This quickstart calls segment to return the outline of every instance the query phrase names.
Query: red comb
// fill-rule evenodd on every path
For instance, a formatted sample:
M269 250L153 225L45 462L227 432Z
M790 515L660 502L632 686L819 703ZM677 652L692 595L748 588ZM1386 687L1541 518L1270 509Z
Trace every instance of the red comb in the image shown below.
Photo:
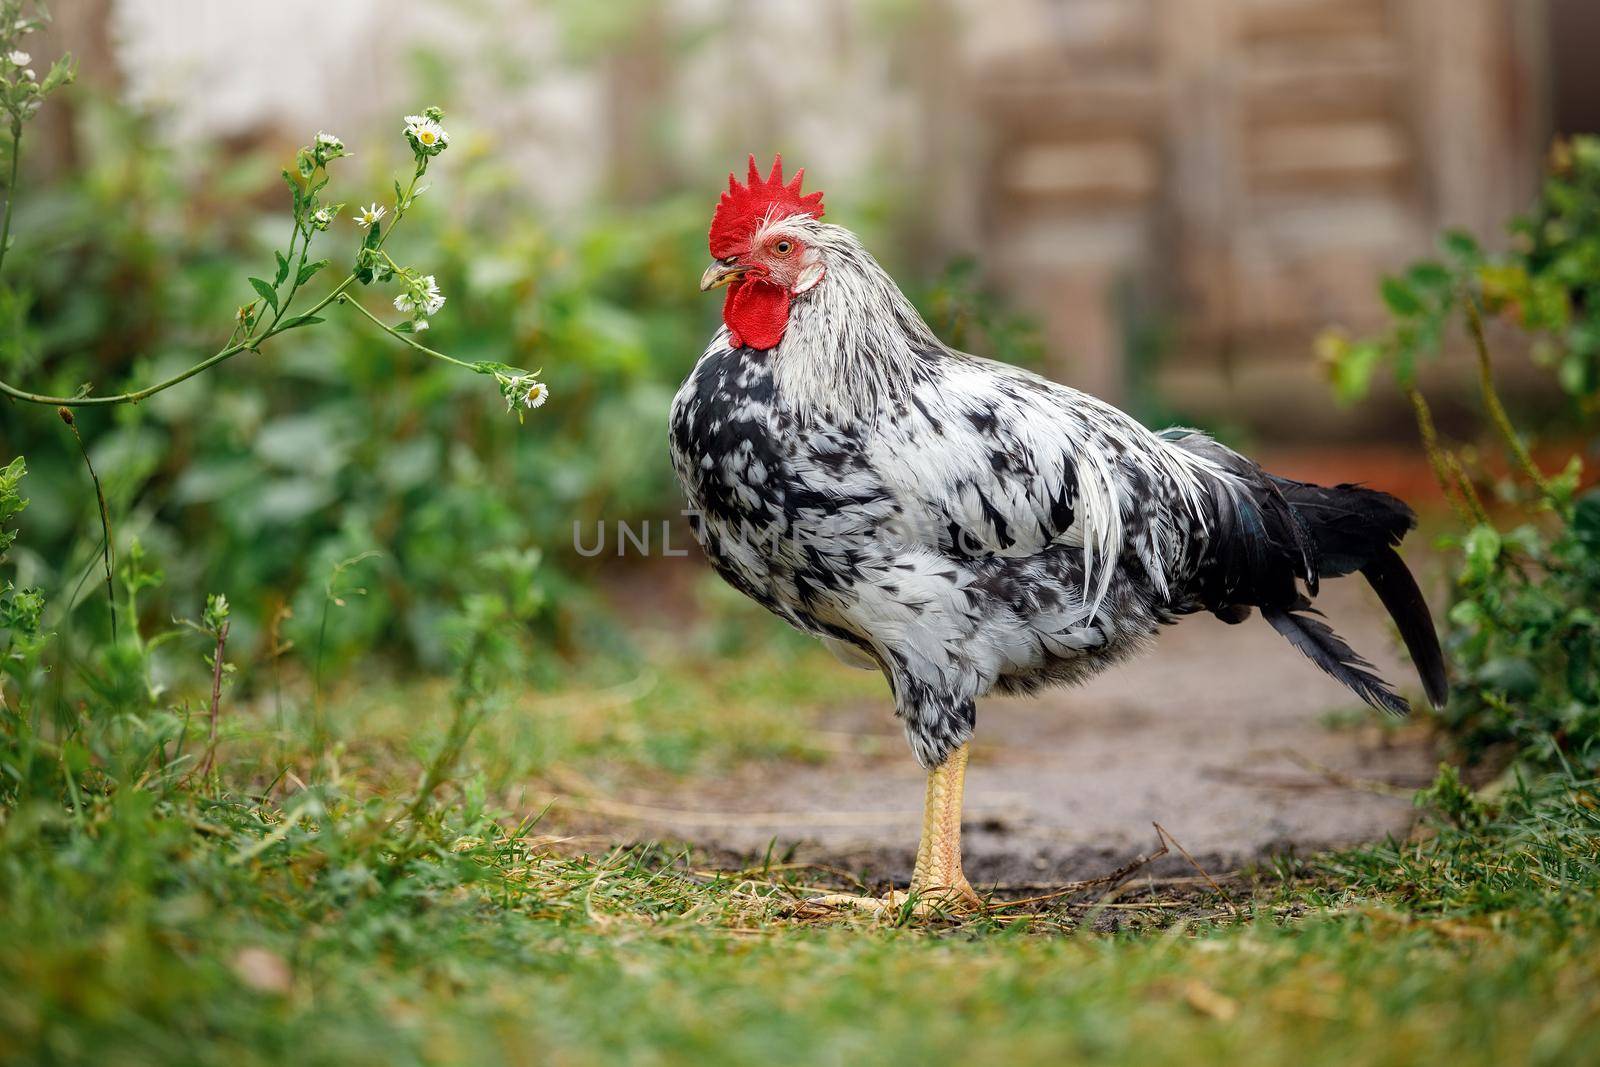
M804 168L797 170L787 186L783 179L781 155L776 155L768 178L762 179L752 153L749 157L747 183L741 186L730 171L728 191L722 194L713 217L709 233L709 245L712 256L719 259L747 252L753 233L769 215L778 218L804 214L820 219L823 215L822 192L801 195Z

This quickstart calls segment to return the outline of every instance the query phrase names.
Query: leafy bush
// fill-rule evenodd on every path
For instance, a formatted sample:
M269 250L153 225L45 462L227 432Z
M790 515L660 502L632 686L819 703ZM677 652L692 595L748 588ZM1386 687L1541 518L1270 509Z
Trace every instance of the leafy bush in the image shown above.
M136 538L169 563L169 580L147 608L156 618L194 610L207 588L231 590L238 647L265 650L271 630L305 643L318 636L324 585L337 562L376 548L373 595L340 616L332 653L409 633L435 667L448 658L434 625L468 591L467 578L485 552L529 542L480 460L488 437L502 453L515 453L517 424L495 409L494 392L453 364L491 374L505 402L542 400L546 385L507 366L516 336L495 343L446 324L486 306L449 285L464 272L459 239L437 275L456 302L450 314L428 320L438 301L436 276L399 265L399 245L385 246L433 154L419 150L411 189L397 185L388 213L360 229L320 197L336 139L303 150L286 178L294 194L296 244L277 252L277 274L250 280L255 300L241 308L240 242L264 259L274 254L193 207L201 189L245 182L154 146L137 120L104 106L91 114L85 171L19 211L21 240L12 261L16 343L0 353L4 376L40 392L79 396L79 382L143 384L182 373L210 345L204 323L236 322L226 364L131 406L79 411L76 417L104 491L114 549L126 552ZM106 607L76 578L97 549L82 535L100 529L100 514L76 449L49 411L9 406L0 449L28 453L37 472L33 552L21 561L33 584L61 590L59 609L103 626ZM441 349L460 342L471 361L441 357L426 371L353 314L320 323L315 313L344 301L351 283L396 281L408 317L390 332L415 348L422 327ZM323 262L305 255L314 237L339 224L358 247L353 274L305 312L289 312L291 299ZM427 238L443 237L430 209ZM261 340L294 329L269 347ZM529 499L549 498L543 485Z
M1443 240L1444 259L1423 261L1381 285L1394 324L1383 336L1356 340L1332 333L1320 342L1337 390L1348 399L1362 396L1379 366L1390 367L1415 408L1419 429L1439 483L1463 522L1455 597L1449 613L1448 644L1458 671L1452 699L1443 717L1472 754L1506 742L1523 758L1548 768L1571 762L1590 775L1600 766L1600 491L1581 492L1584 457L1574 453L1557 474L1541 469L1497 393L1482 316L1489 313L1525 332L1533 358L1551 369L1586 429L1600 412L1600 139L1581 138L1556 146L1541 197L1531 213L1512 222L1512 250L1491 256L1468 234L1452 231ZM1418 364L1439 353L1453 324L1463 326L1475 349L1483 408L1507 472L1498 474L1477 449L1449 448L1441 441L1417 378Z

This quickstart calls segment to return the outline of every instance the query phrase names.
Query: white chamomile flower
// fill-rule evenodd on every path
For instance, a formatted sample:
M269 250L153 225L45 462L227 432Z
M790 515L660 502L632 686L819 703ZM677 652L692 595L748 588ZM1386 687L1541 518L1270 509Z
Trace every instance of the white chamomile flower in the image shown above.
M524 407L530 410L539 408L547 401L549 391L547 385L540 381L532 381L527 386L523 395L522 402Z
M428 275L423 280L422 296L424 312L428 315L435 315L442 307L447 299L441 293L434 276Z
M17 50L13 50L7 54L7 59L11 65L21 68L27 66L31 61L31 55L25 51Z
M320 130L316 137L317 144L321 146L337 148L343 148L343 142L338 136Z
M394 307L401 312L410 312L420 308L423 316L430 316L437 313L447 300L440 292L435 276L429 275L408 283L408 288L394 299Z
M405 135L425 153L436 154L448 145L449 139L447 131L436 121L423 115L411 115L406 117Z
M359 209L352 220L363 229L367 229L381 220L386 213L386 208L375 203L363 208Z

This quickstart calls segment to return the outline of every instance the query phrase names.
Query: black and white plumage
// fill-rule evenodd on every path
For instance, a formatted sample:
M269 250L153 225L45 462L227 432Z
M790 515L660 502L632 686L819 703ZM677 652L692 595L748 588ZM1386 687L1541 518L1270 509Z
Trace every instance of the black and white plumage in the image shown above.
M935 767L973 734L977 698L1079 681L1149 646L1162 625L1200 610L1237 623L1255 609L1307 657L1371 704L1400 713L1408 705L1321 620L1310 603L1320 579L1362 570L1395 618L1435 704L1445 696L1444 666L1427 608L1394 548L1415 519L1403 502L1354 486L1318 487L1275 477L1196 430L1150 431L1107 403L1025 371L953 351L939 341L852 233L807 213L770 210L749 228L748 251L714 262L705 283L786 286L772 301L786 314L770 349L744 345L731 293L727 320L674 399L669 430L675 470L694 512L696 537L725 580L791 624L822 639L846 661L883 671L914 753L923 766Z

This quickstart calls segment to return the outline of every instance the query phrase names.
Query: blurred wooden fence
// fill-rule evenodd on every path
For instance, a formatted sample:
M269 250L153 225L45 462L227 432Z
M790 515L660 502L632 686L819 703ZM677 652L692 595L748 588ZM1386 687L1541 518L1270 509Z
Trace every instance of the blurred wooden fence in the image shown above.
M1543 5L1502 0L1065 0L1036 6L1049 14L1029 38L991 55L977 77L990 144L986 185L996 267L1045 316L1055 351L1074 354L1069 377L1106 396L1126 391L1126 331L1111 295L1122 284L1138 306L1171 317L1175 357L1165 376L1190 392L1229 387L1218 366L1283 385L1306 372L1309 338L1326 323L1368 325L1376 315L1375 276L1427 251L1440 227L1463 226L1491 235L1531 196L1548 127L1543 110ZM1294 371L1275 375L1263 360Z

